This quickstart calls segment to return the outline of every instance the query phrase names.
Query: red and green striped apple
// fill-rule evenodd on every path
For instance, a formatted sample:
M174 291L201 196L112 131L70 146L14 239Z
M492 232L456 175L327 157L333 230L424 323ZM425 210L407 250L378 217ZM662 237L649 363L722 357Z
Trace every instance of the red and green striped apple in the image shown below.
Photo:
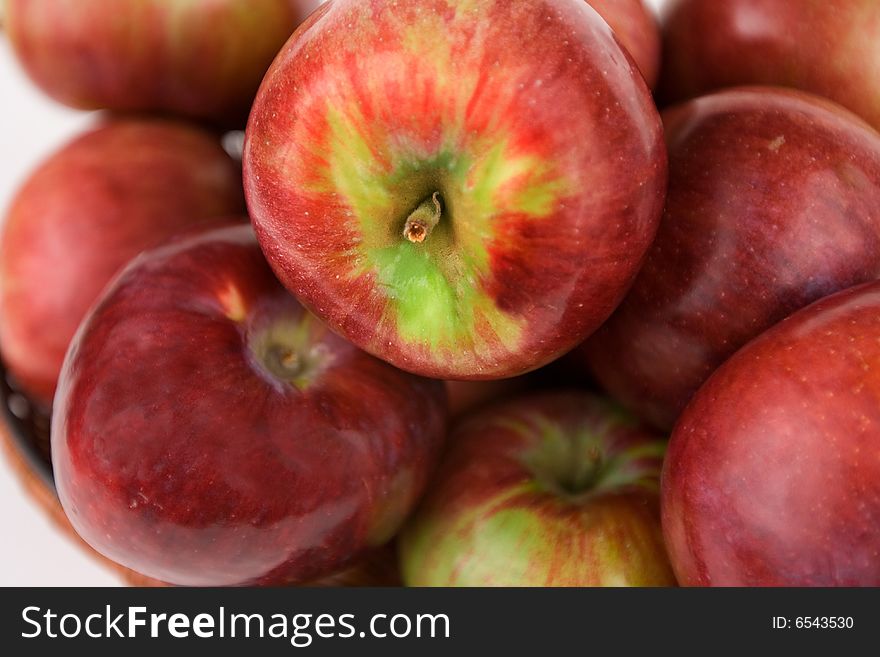
M290 34L322 0L0 0L0 16L14 52L33 82L59 102L81 109L171 113L236 127L243 125L263 75Z
M675 584L661 536L659 504L659 479L665 444L605 401L584 393L556 393L521 398L489 409L461 423L453 433L450 448L425 501L403 531L399 542L403 576L409 586L642 586Z
M660 122L645 83L602 19L582 0L399 0L335 0L319 9L288 43L265 78L250 117L244 153L245 187L251 213L264 253L284 284L335 330L369 352L409 371L446 379L490 379L516 375L548 363L576 345L609 315L631 282L655 233L664 195L667 163Z

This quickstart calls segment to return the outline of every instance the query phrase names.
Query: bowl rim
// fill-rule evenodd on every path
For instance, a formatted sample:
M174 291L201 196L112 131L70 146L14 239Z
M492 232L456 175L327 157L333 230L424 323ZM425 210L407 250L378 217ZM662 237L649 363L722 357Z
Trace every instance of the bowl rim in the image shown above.
M0 408L0 417L10 439L11 444L21 456L31 471L47 489L51 491L53 495L57 494L51 461L44 456L36 442L35 437L25 418L19 417L13 410L13 403L19 399L28 405L28 413L35 413L34 406L23 393L19 392L12 376L5 364L0 358Z

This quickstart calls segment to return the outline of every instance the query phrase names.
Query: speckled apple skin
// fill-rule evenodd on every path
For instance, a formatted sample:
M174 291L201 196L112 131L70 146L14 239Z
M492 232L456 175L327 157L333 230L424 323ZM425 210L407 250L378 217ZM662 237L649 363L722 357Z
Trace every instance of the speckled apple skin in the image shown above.
M880 2L869 0L673 0L665 8L663 23L664 52L660 94L665 102L673 102L725 87L747 84L762 84L794 87L833 99L861 116L880 130Z
M713 375L686 409L672 436L662 478L662 512L664 533L676 575L683 585L744 586L880 586L880 327L880 283L870 283L826 298L793 315L743 348Z
M5 4L4 28L20 62L33 81L56 100L76 108L173 113L239 127L243 125L252 101L264 73L287 38L321 0L2 0Z
M444 379L494 379L514 376L544 365L570 350L608 317L631 283L656 230L665 190L666 160L660 124L647 86L607 25L584 0L399 0L334 0L316 11L284 48L264 80L249 121L244 152L245 192L259 241L278 277L307 307L358 346L407 371ZM425 244L408 244L400 234L409 211L439 189L449 210Z
M368 549L385 544L417 501L437 458L445 432L446 404L443 384L401 372L351 346L312 317L280 286L265 262L249 226L232 226L185 238L141 256L118 277L80 329L66 361L57 395L52 430L52 456L59 496L72 525L88 543L104 555L152 578L179 585L281 584L309 581L341 570ZM275 379L261 366L248 345L259 331L279 321L293 322L305 352L321 361L303 388Z
M222 217L240 215L244 209L240 172L215 136L187 123L154 119L118 119L95 126L49 157L25 182L10 205L0 237L0 351L6 364L30 395L48 409L51 403L63 358L78 325L111 277L140 252L164 241L175 233Z
M842 107L801 92L766 88L745 88L716 93L669 110L664 115L670 162L670 187L658 236L632 289L610 320L586 344L583 353L600 382L613 396L648 421L668 431L690 398L709 375L742 345L794 311L826 295L880 277L880 135Z

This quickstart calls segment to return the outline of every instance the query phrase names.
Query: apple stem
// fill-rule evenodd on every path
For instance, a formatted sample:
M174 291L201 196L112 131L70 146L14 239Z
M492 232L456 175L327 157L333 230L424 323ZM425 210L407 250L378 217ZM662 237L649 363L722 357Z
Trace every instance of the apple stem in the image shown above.
M421 243L425 241L439 221L442 214L442 206L440 192L434 192L431 196L423 201L408 217L404 227L403 234L411 243Z

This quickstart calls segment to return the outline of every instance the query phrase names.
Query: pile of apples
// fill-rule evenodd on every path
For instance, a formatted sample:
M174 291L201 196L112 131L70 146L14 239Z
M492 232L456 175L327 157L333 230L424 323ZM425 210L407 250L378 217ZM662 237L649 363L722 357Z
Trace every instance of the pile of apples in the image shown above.
M175 585L293 585L335 576L382 548L408 585L880 585L880 9L877 0L672 0L660 22L637 0L4 0L3 28L26 72L49 95L74 107L109 110L94 128L60 150L33 174L8 210L0 245L0 353L20 388L51 415L51 453L59 497L75 530L101 554L147 576ZM230 155L221 145L222 135L246 125L243 149Z

